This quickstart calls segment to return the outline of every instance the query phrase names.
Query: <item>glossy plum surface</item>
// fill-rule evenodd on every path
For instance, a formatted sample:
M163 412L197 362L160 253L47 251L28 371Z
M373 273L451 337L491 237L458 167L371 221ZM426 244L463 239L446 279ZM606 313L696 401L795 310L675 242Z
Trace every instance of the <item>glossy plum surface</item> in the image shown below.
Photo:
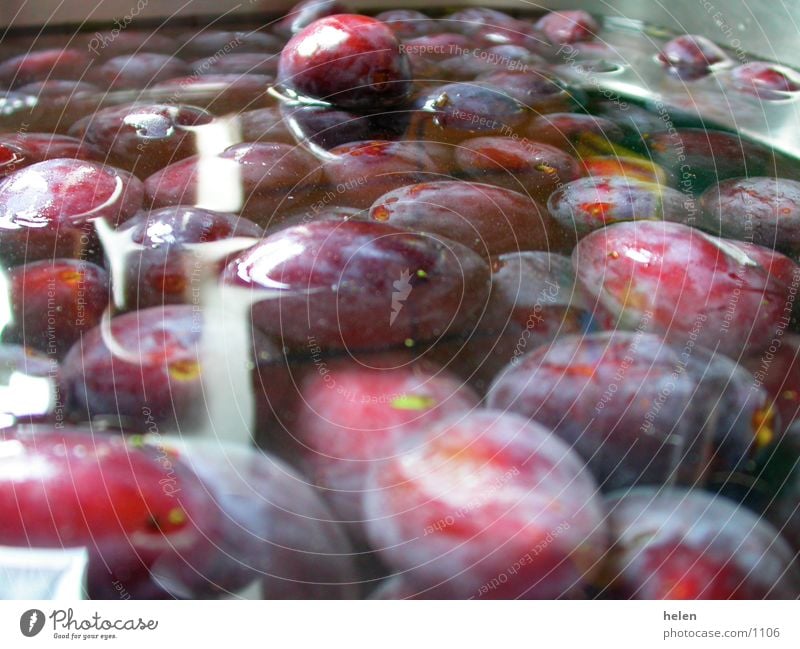
M296 412L291 413L287 427L291 433L291 455L313 483L326 489L325 495L343 521L351 522L346 528L355 536L363 538L361 502L370 472L389 461L407 436L426 426L431 426L455 413L467 413L478 407L479 399L460 379L445 370L409 362L401 355L362 363L349 359L334 359L312 369L303 376L298 387Z
M460 244L438 236L401 230L384 223L349 221L320 221L278 231L232 261L223 274L226 282L256 290L272 290L253 308L253 320L257 327L294 345L307 345L312 341L324 348L379 348L394 345L409 345L436 338L451 330L460 331L467 329L483 307L489 291L489 268L479 255Z
M171 164L148 177L144 183L148 203L157 208L184 204L221 211L234 211L264 227L279 216L280 212L303 206L311 197L311 193L318 184L322 173L315 159L300 148L283 143L263 142L242 143L231 146L215 156L192 156ZM208 191L208 182L215 181L214 191Z
M58 158L34 164L14 172L0 181L0 229L3 235L0 241L0 256L4 263L11 265L57 257L96 259L101 255L94 228L93 221L102 217L114 226L130 217L142 206L143 192L142 183L128 172L100 164L76 159Z
M0 537L4 545L46 548L86 546L89 552L88 594L94 598L118 598L114 582L121 582L132 598L164 598L168 593L153 580L151 570L160 563L173 566L199 558L210 549L202 531L211 527L218 514L192 470L177 459L142 446L119 435L72 427L60 430L45 426L40 429L20 428L3 431L0 441L3 450L0 476L0 506L5 522Z
M407 97L410 86L410 65L393 32L385 23L368 17L351 14L338 14L314 21L292 37L281 53L278 74L280 82L287 88L301 96L324 100L338 106L357 108L381 107L396 104Z
M786 327L792 309L790 286L740 247L681 224L661 222L638 221L616 224L594 232L580 242L573 253L579 283L595 303L598 315L608 318L609 326L659 332L676 343L683 343L692 336L700 344L739 359L745 352L757 353L767 346L778 330Z
M73 124L70 130L70 135L105 153L105 162L118 168L127 170L144 179L167 165L194 154L197 147L195 127L211 122L211 115L195 107L160 104L132 104L103 109Z

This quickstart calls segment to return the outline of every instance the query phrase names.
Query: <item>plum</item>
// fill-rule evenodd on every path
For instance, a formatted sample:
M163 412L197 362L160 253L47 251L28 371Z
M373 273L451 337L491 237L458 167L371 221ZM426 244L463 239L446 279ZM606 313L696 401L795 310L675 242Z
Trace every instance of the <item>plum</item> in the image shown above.
M582 10L572 10L568 11L551 11L544 16L536 23L536 27L542 31L553 44L562 44L573 43L594 39L599 29L597 21L589 14Z
M677 223L636 221L616 224L593 232L579 242L573 253L579 284L595 304L595 313L611 327L660 332L671 341L682 344L691 336L699 344L737 358L745 354L757 353L769 346L772 338L791 321L792 303L791 285L781 276L764 265L765 261L743 247ZM781 262L772 255L768 255L769 264Z
M664 45L657 58L665 66L674 71L683 78L697 78L709 73L711 67L730 60L721 48L704 36L686 34L672 39Z
M369 213L371 220L388 223L397 227L422 231L443 236L463 244L484 256L488 256L522 250L548 250L569 249L568 237L540 206L523 194L500 187L464 181L436 181L405 186L381 196L372 206Z
M36 427L18 427L1 432L0 513L4 522L0 536L2 545L41 548L87 547L90 556L88 576L88 596L97 599L115 599L120 596L114 584L122 583L126 591L134 598L166 598L171 594L151 577L156 564L176 566L200 561L211 551L206 534L219 514L194 473L178 459L117 435L83 428L42 426Z
M525 138L499 137L478 137L461 142L455 153L455 159L460 168L468 178L525 193L540 201L546 201L555 190L580 177L581 171L579 163L569 154L550 145L532 141Z
M467 331L488 297L489 268L479 255L458 243L426 233L412 233L384 223L350 221L318 221L277 231L232 261L225 271L224 280L237 286L277 292L253 306L253 324L272 335L280 335L286 344L307 345L312 341L322 348L377 349L435 339L450 331Z
M686 223L691 223L692 213L687 207L686 197L679 191L656 183L641 181L623 176L592 176L572 181L555 190L550 196L547 204L549 212L562 227L582 235L614 223L637 220L672 221Z
M194 156L172 163L147 178L144 185L149 203L155 208L179 205L190 205L218 211L235 211L265 228L282 211L302 206L313 198L313 193L323 173L313 156L298 147L274 142L257 142L232 145L216 156ZM209 182L218 184L211 191Z
M144 247L128 254L125 265L125 306L130 309L140 309L167 304L179 304L197 301L203 269L206 262L186 248L186 244L208 243L234 237L262 238L263 230L254 223L234 214L218 212L187 206L174 206L141 213L133 217L121 226L120 231L130 233L131 242ZM225 264L222 260L219 264L220 271Z
M204 397L201 372L203 368L201 337L203 330L203 311L192 305L171 305L134 311L112 318L109 325L92 329L69 351L62 364L61 378L68 414L73 419L91 419L97 416L110 416L139 430L152 426L157 430L177 430L190 431L204 422L205 408L201 407ZM281 360L280 352L270 340L255 331L253 335L250 358L242 358L241 362L259 370ZM256 425L263 426L269 415L269 395L260 389L258 372L253 371L253 387L259 399ZM278 388L277 374L273 387Z
M340 107L368 109L396 105L405 101L409 93L411 73L409 62L392 30L383 22L369 17L352 14L337 14L314 21L294 36L281 51L277 78L285 88L298 96L324 100Z
M69 134L106 153L106 163L133 173L143 179L172 163L196 153L197 141L196 128L212 121L212 116L201 109L191 106L181 105L134 103L102 109L75 123L70 129Z
M9 274L13 324L2 332L3 340L24 345L59 358L86 332L99 324L109 300L109 277L106 271L91 262L72 259L54 259L32 262L11 269Z
M286 452L313 483L325 489L325 496L354 538L363 539L361 500L368 476L373 467L389 461L406 435L460 412L465 414L478 406L478 396L457 377L446 371L399 356L355 361L349 358L325 360L320 359L298 382L295 411L288 417L287 428L292 437Z
M56 257L82 258L90 261L100 259L100 250L93 224L94 219L105 218L114 226L132 216L141 206L144 194L142 183L128 172L100 164L76 159L58 158L34 164L16 171L0 181L0 256L5 264L12 265Z
M578 594L595 579L607 542L603 511L594 482L580 459L545 427L513 414L487 410L454 415L409 437L398 455L387 465L373 472L363 504L369 538L382 559L404 579L418 597L467 599L556 598Z
M772 526L749 511L726 499L696 490L641 488L610 495L607 501L612 538L609 571L611 591L621 597L631 599L721 599L796 599L800 593L800 573L792 564L793 552Z
M750 177L724 180L706 190L700 198L700 205L703 211L703 225L713 233L725 237L738 239L789 252L797 252L800 247L800 181L771 177Z
M752 376L729 359L696 346L673 347L656 334L621 332L559 337L552 345L541 347L513 363L495 379L487 399L488 407L516 412L549 426L584 458L604 491L641 484L715 484L745 465L773 436L771 402L765 390L754 386Z
M116 56L104 62L98 67L93 67L87 78L98 86L114 90L140 90L167 79L191 74L191 70L186 62L171 56L149 52L137 52L132 54Z
M744 139L739 135L711 129L680 128L651 134L646 142L653 161L665 169L670 176L671 184L687 194L699 195L710 186L726 179L744 176L759 176L768 174L775 164L775 155L764 146Z

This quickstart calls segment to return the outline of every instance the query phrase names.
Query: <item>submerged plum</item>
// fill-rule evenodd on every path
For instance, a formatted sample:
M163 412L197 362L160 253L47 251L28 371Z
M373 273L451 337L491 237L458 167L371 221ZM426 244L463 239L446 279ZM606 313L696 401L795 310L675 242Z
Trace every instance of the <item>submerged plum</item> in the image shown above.
M670 599L679 600L702 599L796 599L800 591L800 574L793 564L793 551L772 526L749 511L726 499L696 490L665 489L661 490L648 488L613 494L606 501L612 535L609 572L611 593L617 597L633 599Z
M324 348L377 349L435 339L450 331L467 331L488 298L489 267L476 253L460 244L438 236L401 230L384 223L351 221L318 221L277 231L232 261L223 276L226 282L256 290L274 291L253 307L253 323L265 332L282 337L287 344L306 345L312 340Z
M380 557L409 584L418 597L441 599L499 599L522 598L531 599L579 596L596 577L607 542L602 510L596 486L580 459L545 427L514 414L487 410L455 415L408 438L406 444L388 465L372 473L364 505L368 535Z
M753 386L752 376L724 356L711 354L698 346L673 347L656 334L621 332L566 336L514 362L496 378L488 394L488 407L516 412L549 426L583 457L604 491L641 484L705 484L715 482L746 464L759 448L772 439L770 400L765 390Z
M566 234L546 213L539 205L523 194L500 187L461 181L438 181L405 186L384 195L373 204L369 212L371 220L388 223L397 227L422 231L443 236L459 242L485 256L523 250L556 250L568 247Z

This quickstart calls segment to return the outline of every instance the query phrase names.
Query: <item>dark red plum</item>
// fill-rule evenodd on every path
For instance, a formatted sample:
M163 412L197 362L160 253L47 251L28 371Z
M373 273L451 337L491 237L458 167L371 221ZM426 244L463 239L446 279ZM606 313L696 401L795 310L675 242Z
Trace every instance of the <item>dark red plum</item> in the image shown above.
M436 347L426 353L426 357L443 364L463 378L481 394L485 394L494 378L510 363L516 363L523 355L564 335L584 333L594 328L590 311L580 295L576 292L574 271L569 258L561 255L539 251L522 251L502 254L491 258L492 284L490 299L476 330L467 336L439 342Z
M148 200L154 208L178 205L192 205L208 209L236 212L264 227L274 220L280 211L287 211L302 206L314 197L312 193L319 183L322 173L316 160L308 153L298 147L280 143L258 142L233 145L217 156L193 156L171 164L147 178L144 185Z
M219 59L223 59L230 55L255 54L265 57L270 54L280 52L284 41L271 34L261 31L232 31L209 29L204 29L194 34L180 47L180 56L185 59L196 59L215 56Z
M225 74L244 74L265 75L274 79L277 75L279 54L268 55L255 53L232 53L222 57L213 56L195 61L192 65L193 73L198 76Z
M555 147L523 138L499 137L480 137L463 141L455 151L455 160L466 176L474 181L487 183L524 193L539 201L546 201L554 190L580 177L581 169L577 160L567 153Z
M453 83L434 88L419 100L421 109L415 114L410 130L413 136L422 139L449 141L457 141L478 135L496 135L513 133L523 125L528 116L525 107L515 99L486 83Z
M196 153L197 141L196 128L212 121L212 115L195 106L160 104L137 104L105 108L75 123L70 130L70 135L106 153L106 163L131 172L143 179L172 163Z
M275 142L287 144L296 144L296 139L284 120L280 107L273 106L252 110L248 110L239 114L237 119L241 130L241 135L244 142Z
M800 247L800 181L771 177L751 177L725 180L707 189L700 198L700 205L703 211L703 224L712 232L721 236L738 239L789 252L796 252Z
M18 89L19 92L36 98L37 104L29 114L29 127L25 131L34 130L38 131L66 133L73 123L96 110L100 104L103 94L99 88L93 84L83 81L75 81L56 79L50 79L24 85Z
M83 140L66 135L32 132L14 134L14 141L27 150L30 154L32 162L39 162L56 158L73 158L91 161L103 162L106 154L103 150Z
M90 58L85 52L75 49L49 49L45 50L35 50L11 58L0 63L0 83L7 88L15 88L26 84L53 79L66 80L80 80L90 67L92 62Z
M188 206L174 206L142 213L127 221L119 230L130 233L131 241L145 248L129 253L125 266L125 303L128 309L141 309L158 305L188 303L197 299L204 266L208 263L186 248L186 244L208 243L234 237L262 238L263 230L254 223L235 214L216 212ZM220 271L225 262L219 262Z
M361 501L369 473L377 466L388 462L406 436L456 413L467 413L478 407L479 398L461 379L444 370L425 367L398 356L393 364L389 358L385 366L374 360L333 359L308 371L299 384L293 421L287 426L291 436L292 456L312 482L325 490L325 495L342 521L351 522L346 527L354 538L363 538Z
M401 452L379 471L373 471L363 503L369 539L383 561L406 582L417 597L441 599L549 599L576 595L595 580L607 543L604 514L594 481L579 458L545 427L513 414L494 411L474 411L468 414L456 414L409 437Z
M570 248L567 235L546 213L539 205L523 194L500 187L463 181L438 181L405 186L388 193L378 199L370 209L370 218L375 221L385 222L396 227L426 232L457 241L486 257L503 253L524 250L553 250Z
M511 363L494 381L487 399L488 407L515 412L549 426L582 456L605 491L641 484L705 484L714 483L745 465L760 447L771 438L769 398L765 390L754 387L752 375L721 354L713 354L697 346L671 346L659 335L623 331L582 336L565 336Z
M374 115L369 115L323 106L289 106L282 108L286 125L298 141L308 142L323 149L329 150L342 145L374 139L388 141L399 140L405 133L407 122L407 114L393 112Z
M396 34L398 38L409 39L434 33L440 29L439 21L434 20L423 13L419 11L406 9L396 9L381 12L374 17L387 24L392 31Z
M732 69L730 74L734 87L744 92L755 96L762 100L768 100L785 99L800 91L800 75L794 70L777 64L766 62L749 62Z
M324 100L341 107L363 109L391 106L405 101L410 91L411 72L409 62L392 30L384 23L373 18L351 14L340 14L319 19L292 37L281 52L278 77L285 88L301 97Z
M173 305L135 311L112 318L107 331L100 327L91 330L69 351L62 364L61 380L70 418L84 420L99 416L106 416L129 422L140 430L148 428L150 424L163 431L181 430L190 434L205 415L203 387L201 380L202 362L201 336L203 329L203 312L194 305ZM256 332L253 337L253 354L249 362L266 366L279 359L279 352L271 342ZM253 385L259 399L270 398L258 386L259 377L253 372ZM257 403L259 419L268 415L263 403Z
M677 344L684 344L688 338L708 348L739 358L744 354L758 353L768 346L779 328L786 325L786 308L791 313L790 287L774 272L770 272L755 256L735 244L677 223L637 221L612 225L592 233L580 241L573 254L579 284L595 305L595 314L606 321L609 328L639 329L659 332Z
M0 178L4 177L23 167L33 163L34 158L31 152L20 142L15 141L13 136L0 140Z
M728 178L746 176L750 177L767 175L774 166L774 155L762 146L743 139L738 135L709 129L682 128L671 131L664 131L650 135L647 142L652 161L663 167L670 174L671 184L685 193L699 195L708 187Z
M337 0L303 0L295 5L274 27L275 32L287 38L301 31L312 23L322 18L334 15L347 13L347 6Z
M489 268L479 255L458 243L423 233L408 232L383 223L351 221L319 221L277 231L230 263L224 277L228 283L257 290L270 290L276 293L253 306L253 322L257 327L294 345L308 345L311 340L323 348L381 349L395 345L411 345L440 337L449 331L459 332L467 330L487 301L489 285Z
M430 180L438 180L448 169L442 163L444 156L434 143L419 141L394 142L382 140L370 140L338 146L331 150L331 157L324 162L324 172L332 193L339 204L362 209L368 208L381 196L398 188Z
M542 70L536 69L527 71L515 71L507 70L481 75L479 81L512 98L536 114L556 113L571 108L574 98L564 82L551 74Z
M586 114L560 113L551 113L535 117L527 127L527 136L536 141L549 144L576 156L599 155L614 153L614 145L621 142L625 136L622 129L611 121L604 118Z
M24 345L60 358L87 331L99 324L109 299L109 278L107 272L93 263L71 259L55 259L33 262L14 268L9 272L13 325L3 330L3 340Z
M599 25L591 15L582 10L551 12L545 15L536 23L536 27L542 31L553 44L574 43L594 39L599 29Z
M34 164L13 173L0 181L0 256L5 264L12 265L57 257L100 259L100 250L93 223L94 219L105 218L113 226L129 218L141 207L143 196L142 183L128 172L91 162L64 158L59 158Z
M89 554L88 595L95 599L118 599L119 593L113 584L121 583L132 598L164 598L170 595L153 580L151 570L157 566L174 566L201 561L211 549L204 533L213 527L219 512L192 470L178 459L118 435L71 427L58 429L43 426L10 429L0 434L0 444L3 448L0 476L0 514L4 522L0 536L2 545L30 548L56 548L86 546Z
M273 76L259 74L219 73L199 76L195 75L174 78L159 82L152 87L152 93L159 97L166 96L168 100L197 106L217 115L225 115L248 109L253 109L272 104L274 100L266 93L274 80Z
M252 584L260 585L260 596L265 599L352 599L360 596L360 576L354 564L355 556L347 539L331 513L304 478L277 458L263 451L244 445L174 436L145 436L146 443L191 467L220 515L216 526L206 531L214 545L214 552L192 558L183 565L169 564L155 566L154 571L159 581L178 585L191 597L218 597L233 594Z
M744 508L724 498L695 490L642 488L610 496L606 502L612 534L612 543L608 569L611 593L629 599L714 600L747 599L796 599L800 593L800 574L792 564L793 552L772 526Z
M686 208L686 196L677 190L655 183L640 181L622 176L596 176L578 179L563 186L552 193L547 203L550 214L565 229L583 235L611 224L624 221L643 220L691 222L691 212Z
M147 52L138 52L133 54L118 56L107 60L98 67L94 67L87 79L97 85L110 90L140 90L165 80L176 77L190 75L191 69L187 63L179 59L166 55Z
M667 42L658 55L658 60L665 66L682 75L689 74L693 79L709 73L709 67L728 61L728 57L722 49L704 36L694 35L681 35Z

